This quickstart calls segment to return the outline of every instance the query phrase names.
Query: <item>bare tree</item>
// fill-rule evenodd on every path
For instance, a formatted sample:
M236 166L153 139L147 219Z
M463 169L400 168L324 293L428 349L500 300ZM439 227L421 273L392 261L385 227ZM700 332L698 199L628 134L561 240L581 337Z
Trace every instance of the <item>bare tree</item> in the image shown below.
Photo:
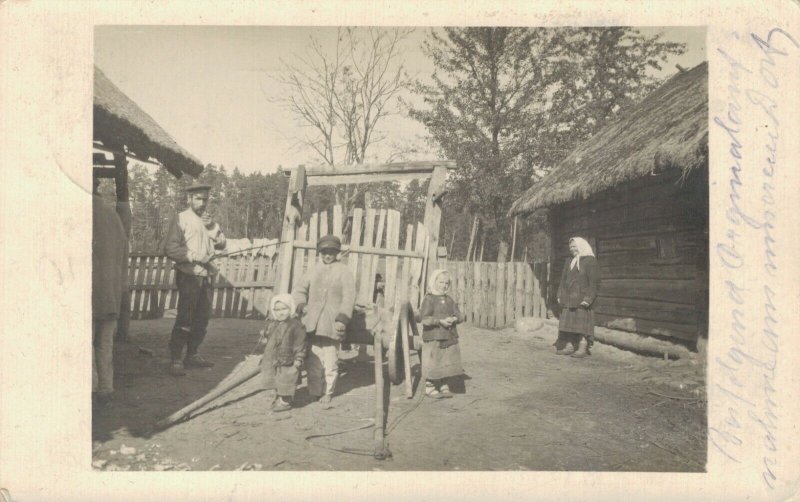
M339 28L335 43L330 47L323 47L318 38L312 37L306 54L296 57L296 64L282 60L282 74L278 79L288 92L276 99L306 126L307 134L299 142L313 150L323 162L329 165L350 165L364 163L371 146L385 139L379 132L379 124L386 117L396 112L396 102L400 92L411 84L403 64L401 45L412 29ZM340 187L335 192L335 201L348 211L359 192L355 185Z

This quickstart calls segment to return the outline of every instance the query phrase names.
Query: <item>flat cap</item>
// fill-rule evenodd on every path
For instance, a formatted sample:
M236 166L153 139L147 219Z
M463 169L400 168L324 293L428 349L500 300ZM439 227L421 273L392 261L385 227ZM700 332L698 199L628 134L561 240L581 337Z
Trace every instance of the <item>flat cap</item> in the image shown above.
M212 185L195 183L186 188L186 192L189 193L201 191L210 191L212 187Z
M319 251L328 249L330 250L341 251L341 240L337 236L329 234L330 235L323 236L318 242L317 247Z

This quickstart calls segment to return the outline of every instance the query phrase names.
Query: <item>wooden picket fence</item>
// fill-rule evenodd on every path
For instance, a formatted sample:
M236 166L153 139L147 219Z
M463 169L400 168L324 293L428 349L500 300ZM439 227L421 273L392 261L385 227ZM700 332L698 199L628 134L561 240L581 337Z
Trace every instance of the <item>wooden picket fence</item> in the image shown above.
M476 262L450 261L445 265L451 276L451 295L467 318L466 322L480 327L491 328L502 328L512 324L516 318L531 317L545 318L547 311L547 291L549 263L540 263L530 264L518 262L497 263L493 262Z
M257 319L264 318L276 281L276 260L265 256L236 255L217 259L213 262L220 270L214 278L214 289L212 305L212 316L217 317L252 318ZM177 308L177 291L173 261L165 257L148 254L132 254L129 261L129 283L131 294L131 320L161 318L166 310Z

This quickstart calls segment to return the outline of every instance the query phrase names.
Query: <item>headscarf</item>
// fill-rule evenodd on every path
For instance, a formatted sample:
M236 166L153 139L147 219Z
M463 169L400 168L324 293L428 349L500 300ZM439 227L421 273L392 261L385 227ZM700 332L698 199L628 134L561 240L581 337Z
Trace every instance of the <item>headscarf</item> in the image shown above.
M276 303L281 303L289 307L290 314L290 318L294 313L296 309L296 305L294 300L291 294L277 294L272 297L270 301L270 313L273 319L277 318L275 317L274 310Z
M570 267L571 269L577 267L580 271L580 257L585 256L590 256L595 257L594 253L589 243L584 239L580 237L573 237L568 241L571 243L575 243L578 250L578 255L573 258Z
M449 276L449 271L445 269L435 269L431 274L428 281L428 289L430 294L437 295L442 295L446 293L439 290L436 285L436 280L440 274L448 274Z

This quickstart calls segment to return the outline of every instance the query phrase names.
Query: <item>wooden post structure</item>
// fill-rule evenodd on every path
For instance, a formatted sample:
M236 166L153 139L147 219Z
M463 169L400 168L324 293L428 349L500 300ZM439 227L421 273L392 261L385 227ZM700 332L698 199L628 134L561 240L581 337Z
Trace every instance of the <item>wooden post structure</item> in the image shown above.
M516 246L517 228L518 217L516 215L514 218L512 236L512 245L510 259L511 262L515 261L515 250Z
M423 223L428 233L428 251L427 269L423 271L421 279L423 285L427 278L427 270L432 270L436 268L438 257L439 238L442 209L442 200L445 193L446 167L442 165L434 167L429 184Z
M125 266L127 271L129 258L128 257L130 250L130 237L132 224L130 210L129 206L121 207L119 205L129 205L128 175L128 163L125 154L120 151L113 154L113 159L115 171L115 184L118 207L118 213L124 213L119 215L126 235L126 241ZM130 322L131 298L130 290L126 287L123 292L121 299L120 313L118 318L116 339L122 341L128 340Z
M301 221L306 183L305 167L302 165L291 172L281 235L283 241L280 252L280 275L278 293L290 293L292 280L292 267L297 225Z

